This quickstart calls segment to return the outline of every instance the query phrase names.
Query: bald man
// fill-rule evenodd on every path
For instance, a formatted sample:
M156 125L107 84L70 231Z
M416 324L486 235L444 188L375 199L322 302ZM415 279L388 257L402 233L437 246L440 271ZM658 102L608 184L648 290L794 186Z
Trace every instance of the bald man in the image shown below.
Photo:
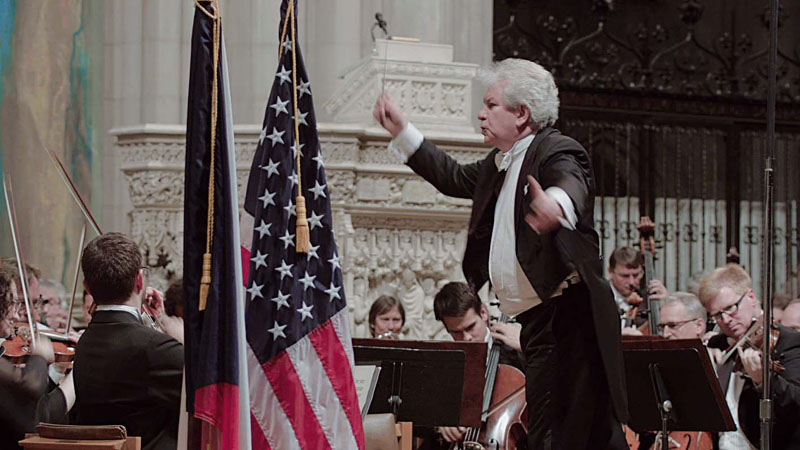
M800 299L794 299L784 310L783 315L781 320L781 324L786 327L794 329L800 331Z

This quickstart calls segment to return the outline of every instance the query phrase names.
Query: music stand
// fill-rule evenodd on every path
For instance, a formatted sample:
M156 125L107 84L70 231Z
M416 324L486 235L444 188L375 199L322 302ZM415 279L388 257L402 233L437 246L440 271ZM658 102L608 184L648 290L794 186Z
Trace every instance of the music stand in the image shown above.
M699 339L677 340L668 340L655 336L646 338L622 339L630 416L629 427L637 432L652 431L662 431L662 448L670 448L663 445L668 438L669 431L706 431L711 432L734 431L736 427L716 377L707 351Z
M479 427L485 376L487 345L483 343L432 341L415 341L360 339L352 339L356 364L363 362L382 366L369 410L370 414L390 412L396 414L396 421L408 421L421 426L459 426Z

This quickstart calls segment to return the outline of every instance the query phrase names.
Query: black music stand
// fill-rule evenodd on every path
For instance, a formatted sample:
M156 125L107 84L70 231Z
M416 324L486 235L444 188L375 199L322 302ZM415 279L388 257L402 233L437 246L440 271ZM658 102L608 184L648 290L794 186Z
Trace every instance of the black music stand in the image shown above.
M369 414L384 413L394 413L397 421L408 421L421 426L480 426L480 419L485 373L487 347L486 343L352 339L356 364L367 363L382 366L369 410Z
M656 336L643 339L623 339L623 346L630 417L629 425L635 432L662 431L662 439L667 440L669 431L706 431L711 432L734 431L736 427L717 380L707 351L699 339L677 340L667 340Z

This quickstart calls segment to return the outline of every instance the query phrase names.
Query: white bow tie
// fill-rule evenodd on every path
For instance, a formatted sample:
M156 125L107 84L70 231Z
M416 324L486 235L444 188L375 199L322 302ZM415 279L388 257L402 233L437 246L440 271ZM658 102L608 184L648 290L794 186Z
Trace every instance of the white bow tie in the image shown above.
M495 162L498 168L498 172L500 172L508 169L513 161L513 150L505 152L498 152L495 157Z

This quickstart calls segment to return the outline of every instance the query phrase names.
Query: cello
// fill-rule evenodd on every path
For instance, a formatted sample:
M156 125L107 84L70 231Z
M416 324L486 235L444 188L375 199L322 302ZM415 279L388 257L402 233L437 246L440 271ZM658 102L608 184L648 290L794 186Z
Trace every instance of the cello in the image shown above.
M644 263L643 287L641 296L647 318L647 322L638 328L645 336L649 334L658 335L659 312L656 300L652 300L649 290L650 283L655 277L655 270L656 248L654 236L655 224L648 216L641 216L638 228L640 235L640 251L643 255Z
M525 396L525 375L517 368L504 364L499 364L500 350L502 343L495 339L489 353L486 370L486 378L483 394L483 405L481 419L482 427L468 429L463 440L459 443L455 443L451 448L458 448L466 450L514 450L518 448L518 443L525 442L527 434L527 404ZM499 323L507 323L509 318L506 314L501 314Z

